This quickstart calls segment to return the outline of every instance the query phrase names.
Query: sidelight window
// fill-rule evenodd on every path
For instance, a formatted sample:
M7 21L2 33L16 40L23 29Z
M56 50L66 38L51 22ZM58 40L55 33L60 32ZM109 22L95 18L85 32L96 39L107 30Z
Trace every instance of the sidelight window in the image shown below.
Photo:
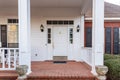
M73 28L70 28L69 31L69 40L70 44L73 44Z
M48 28L47 33L48 31L48 44L51 44L51 28Z

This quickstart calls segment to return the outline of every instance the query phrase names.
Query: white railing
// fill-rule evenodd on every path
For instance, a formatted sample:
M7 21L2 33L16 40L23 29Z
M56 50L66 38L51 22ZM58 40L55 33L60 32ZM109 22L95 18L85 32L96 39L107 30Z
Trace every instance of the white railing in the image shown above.
M18 65L19 59L19 49L17 48L0 48L0 70L15 70L17 65Z
M84 60L87 64L92 65L92 48L89 48L86 47L82 48L82 56L83 57L82 60L83 58L83 62Z

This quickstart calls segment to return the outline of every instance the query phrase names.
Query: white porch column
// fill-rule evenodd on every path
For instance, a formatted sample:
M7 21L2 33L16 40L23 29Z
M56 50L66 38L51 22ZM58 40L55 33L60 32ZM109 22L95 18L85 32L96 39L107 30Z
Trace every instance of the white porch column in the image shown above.
M19 53L20 51L19 56L19 64L22 65L28 65L29 69L28 67L28 75L31 71L31 51L30 46L31 48L30 43L31 45L30 36L30 0L19 0L18 3L19 7L18 5L19 13L19 50L20 48Z
M84 16L83 14L81 17L81 25L80 29L81 33L81 47L84 47L84 35L85 37L84 32L85 24L84 26L85 22L84 19L85 21Z
M103 65L103 61L104 49L104 0L93 0L93 20L92 35L92 73L95 74L96 74L95 65Z
M84 35L85 37L84 32L85 25L83 24L85 24L84 21L85 23L84 19L84 15L81 15L81 19L80 22L81 20L80 31L80 41L81 49L80 47L81 57L82 61L84 61L84 50L83 52L84 44Z

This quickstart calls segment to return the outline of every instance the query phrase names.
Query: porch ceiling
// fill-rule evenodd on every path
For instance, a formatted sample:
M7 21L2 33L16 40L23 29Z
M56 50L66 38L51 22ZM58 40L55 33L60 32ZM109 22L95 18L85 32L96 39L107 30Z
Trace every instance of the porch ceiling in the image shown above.
M0 0L0 8L17 8L18 6L18 0Z
M84 11L86 9L85 6L88 1L89 3L89 5L87 4L88 7L91 3L89 2L93 0L31 0L31 8L77 8L81 11ZM18 0L0 0L0 8L3 8L1 9L6 8L17 8L18 6Z
M31 0L31 6L34 7L38 7L42 8L40 7L45 8L72 8L70 7L75 8L80 8L85 1L86 0Z
M71 8L69 7L76 8L80 8L82 5L86 0L31 0L31 6L34 7L40 7L38 8L42 7L46 8L44 7L50 8L54 8L52 7L56 8L54 7L63 8ZM18 0L0 0L0 7L17 7L18 3Z

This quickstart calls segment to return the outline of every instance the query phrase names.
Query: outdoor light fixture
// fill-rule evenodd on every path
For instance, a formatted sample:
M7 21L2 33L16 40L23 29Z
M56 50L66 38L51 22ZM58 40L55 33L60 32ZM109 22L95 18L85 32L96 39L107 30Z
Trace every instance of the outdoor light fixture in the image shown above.
M76 29L78 33L80 30L80 26L78 24Z
M41 24L40 28L41 32L44 32L44 26Z

